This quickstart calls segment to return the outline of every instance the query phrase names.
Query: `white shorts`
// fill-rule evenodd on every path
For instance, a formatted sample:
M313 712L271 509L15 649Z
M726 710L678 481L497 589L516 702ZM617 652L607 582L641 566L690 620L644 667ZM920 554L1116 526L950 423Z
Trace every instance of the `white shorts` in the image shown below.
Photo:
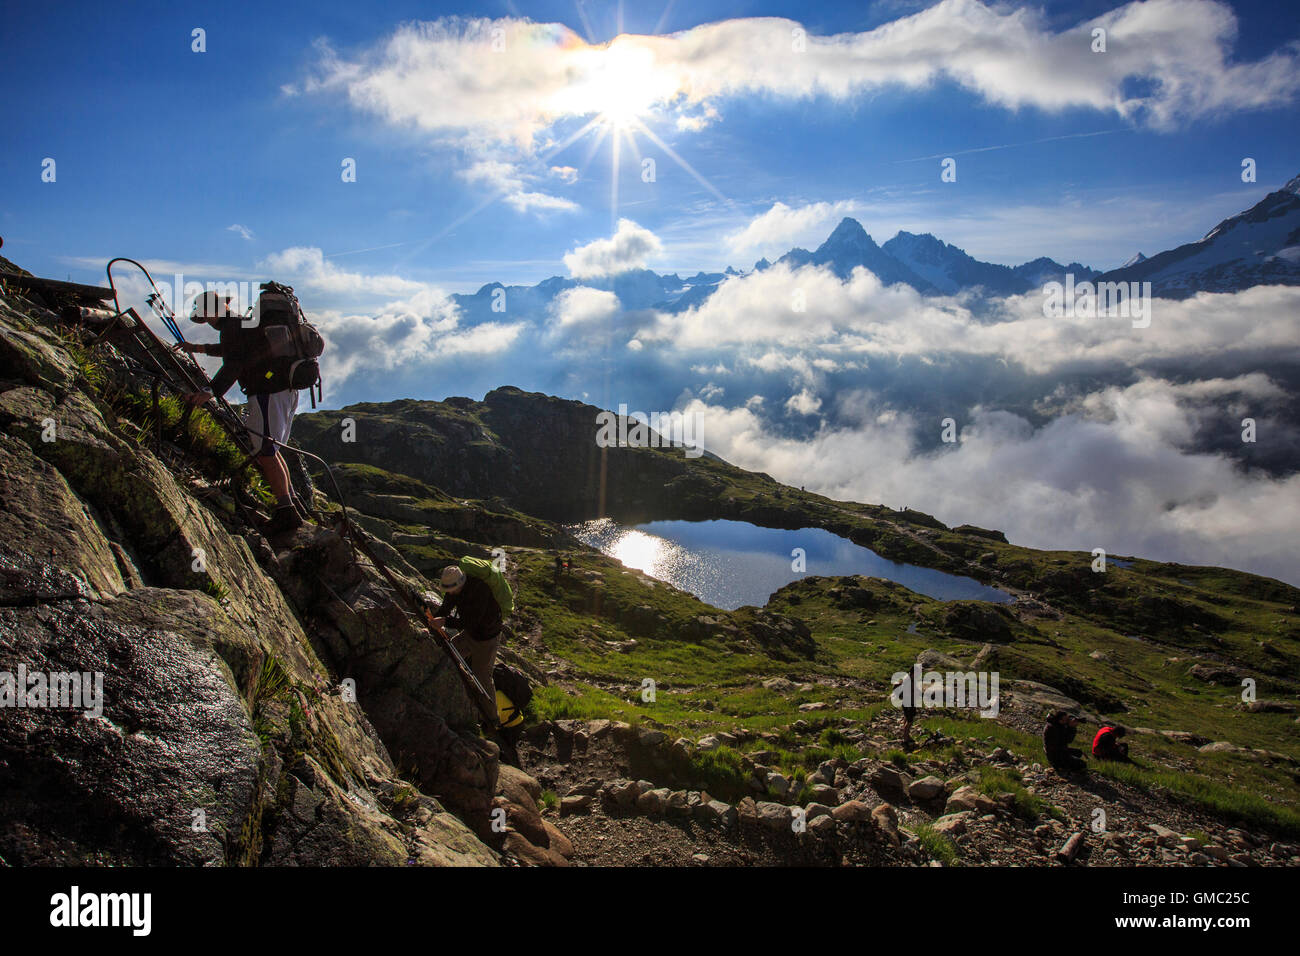
M245 423L248 428L256 457L271 457L277 454L277 445L287 444L293 418L298 402L298 392L293 389L274 393L248 396L245 415Z

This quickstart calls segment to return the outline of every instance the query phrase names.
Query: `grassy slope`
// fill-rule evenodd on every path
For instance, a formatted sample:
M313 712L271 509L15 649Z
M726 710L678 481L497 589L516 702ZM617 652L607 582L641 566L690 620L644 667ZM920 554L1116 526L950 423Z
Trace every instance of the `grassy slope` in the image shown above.
M995 540L974 529L959 532L917 513L837 501L778 485L769 478L704 457L692 463L729 515L771 526L822 526L893 558L964 574L1049 601L1063 616L1016 622L1011 643L997 649L1001 680L1030 679L1055 686L1128 725L1191 733L1300 758L1294 714L1243 712L1239 686L1206 684L1188 675L1192 662L1227 663L1258 681L1258 696L1295 700L1300 670L1300 591L1277 582L1228 569L1191 567L1141 560L1093 575L1091 553L1038 551ZM848 583L871 592L871 607L848 607L831 593L846 582L810 577L775 593L766 609L800 618L810 626L816 649L810 656L764 646L744 637L755 610L723 612L572 543L582 574L552 585L553 552L512 548L522 628L539 633L545 649L527 653L562 676L561 686L538 695L543 716L604 717L648 722L691 737L741 727L778 734L766 743L791 770L812 765L845 744L835 728L846 717L867 725L883 708L889 674L907 668L922 649L933 648L969 662L981 645L956 638L944 626L946 605L873 578ZM1293 764L1233 754L1207 753L1155 734L1133 738L1149 769L1103 770L1149 787L1162 787L1240 818L1300 828L1300 793ZM926 722L955 736L1006 746L1028 758L1042 757L1036 734L1000 722L963 720L957 715ZM431 510L489 506L455 501L431 488L375 470L354 477L418 498ZM428 573L463 550L453 538L401 548L412 563ZM781 674L799 682L836 679L845 685L783 694L761 688L760 680ZM785 729L801 718L823 729L820 745L811 749ZM471 402L450 409L460 423L480 428ZM658 684L655 703L643 703L636 692L647 677ZM834 709L802 714L798 704L827 700ZM513 512L542 533L560 534L553 525ZM397 531L417 534L420 525L391 523ZM399 419L405 411L389 406L371 406ZM670 451L638 450L627 453L673 455Z

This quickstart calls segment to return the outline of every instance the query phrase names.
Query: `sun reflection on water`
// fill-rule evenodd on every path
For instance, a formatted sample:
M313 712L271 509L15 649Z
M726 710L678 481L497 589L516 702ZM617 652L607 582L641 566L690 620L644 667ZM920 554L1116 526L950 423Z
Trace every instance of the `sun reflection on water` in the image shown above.
M678 545L662 537L631 528L622 527L610 519L598 519L586 522L572 529L576 537L622 563L627 567L661 579L672 579L676 570L689 560L690 554Z
M619 561L628 568L690 590L709 569L705 561L687 549L669 539L633 528L622 527L610 519L596 519L569 529L582 541Z
M861 574L887 578L938 600L966 599L1008 601L1011 596L968 578L890 561L870 550L838 538L823 529L779 530L726 521L699 522L665 521L650 524L651 530L623 526L605 517L566 528L580 541L621 562L626 568L669 583L717 607L733 609L749 603L761 607L773 592L805 573L825 575ZM807 548L809 560L806 571L794 571L790 559L794 546Z

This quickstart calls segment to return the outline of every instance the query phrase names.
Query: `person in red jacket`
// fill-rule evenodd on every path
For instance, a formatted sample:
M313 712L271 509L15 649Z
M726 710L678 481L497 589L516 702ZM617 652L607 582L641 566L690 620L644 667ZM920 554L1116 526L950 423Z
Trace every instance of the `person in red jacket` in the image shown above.
M1128 744L1120 739L1127 733L1124 727L1105 725L1098 732L1093 739L1092 750L1093 756L1099 759L1118 761L1128 761Z

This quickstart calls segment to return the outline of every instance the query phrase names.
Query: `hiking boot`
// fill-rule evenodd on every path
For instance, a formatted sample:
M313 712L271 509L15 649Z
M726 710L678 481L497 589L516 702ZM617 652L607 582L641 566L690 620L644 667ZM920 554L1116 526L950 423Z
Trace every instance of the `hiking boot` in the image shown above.
M289 531L295 530L303 526L303 520L292 503L277 508L272 516L265 529L267 535L274 535Z

